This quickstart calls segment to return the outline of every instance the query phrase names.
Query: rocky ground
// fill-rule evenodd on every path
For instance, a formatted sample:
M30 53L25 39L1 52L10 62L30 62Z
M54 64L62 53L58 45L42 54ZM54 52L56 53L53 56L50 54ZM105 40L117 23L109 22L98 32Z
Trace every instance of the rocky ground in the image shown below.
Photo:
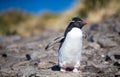
M48 30L39 35L33 35L29 37L25 37L19 36L18 35L14 36L0 37L0 77L120 77L120 18L110 18L112 19L107 19L99 23L95 24L88 24L90 25L86 26L86 30L85 30L88 35L87 39L84 39L83 46L82 60L81 67L79 68L81 71L81 73L72 73L71 69L70 71L69 69L67 73L63 73L59 72L59 68L57 64L58 64L57 59L57 55L58 55L57 51L59 44L57 44L52 48L46 51L44 48L51 40L59 36L63 35L63 32L57 33L58 32L48 31Z

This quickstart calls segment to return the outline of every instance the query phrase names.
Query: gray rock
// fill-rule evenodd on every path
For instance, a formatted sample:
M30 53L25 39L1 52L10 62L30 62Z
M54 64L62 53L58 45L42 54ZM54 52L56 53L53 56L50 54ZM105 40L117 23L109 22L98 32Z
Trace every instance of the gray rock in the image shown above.
M92 43L88 43L88 47L90 47L97 50L100 49L100 45L98 43L94 42Z
M106 37L100 37L97 42L99 42L97 43L101 45L100 46L104 48L113 47L117 46L117 43Z
M116 22L116 24L114 28L114 29L116 32L120 32L120 22Z

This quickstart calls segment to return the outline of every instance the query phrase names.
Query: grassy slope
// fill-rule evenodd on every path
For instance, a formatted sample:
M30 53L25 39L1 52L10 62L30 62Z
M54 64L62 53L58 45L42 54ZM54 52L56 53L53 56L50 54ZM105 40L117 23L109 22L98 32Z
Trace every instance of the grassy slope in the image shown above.
M39 33L44 30L47 29L51 29L57 31L64 30L67 25L70 21L71 18L77 16L87 19L87 21L94 23L98 22L107 17L109 17L115 15L117 16L120 12L120 0L83 0L76 2L76 4L74 4L74 6L65 11L60 14L46 13L43 14L39 16L35 16L19 11L15 11L13 10L5 12L0 14L0 34L7 35L16 34L25 35L29 35L35 33Z
M16 27L17 28L19 23L25 22L27 20L31 17L31 15L18 10L15 10L11 9L0 13L0 34L5 35L12 35L17 33Z
M84 18L89 22L92 23L96 23L101 21L105 18L112 17L110 16L118 15L120 12L119 13L120 7L120 1L118 0L81 0L80 2L76 2L78 3L71 8L65 12L62 13L60 18L56 24L54 24L58 27L63 29L66 24L68 24L71 18L75 16L78 16ZM62 22L62 26L61 24Z

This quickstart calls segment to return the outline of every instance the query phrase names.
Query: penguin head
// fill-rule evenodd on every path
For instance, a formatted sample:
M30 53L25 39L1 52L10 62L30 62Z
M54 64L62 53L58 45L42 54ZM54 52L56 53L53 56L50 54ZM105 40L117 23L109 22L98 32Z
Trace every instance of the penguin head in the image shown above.
M74 17L74 19L73 17L71 22L73 26L73 27L77 27L81 29L83 26L87 24L88 23L84 20L78 17Z

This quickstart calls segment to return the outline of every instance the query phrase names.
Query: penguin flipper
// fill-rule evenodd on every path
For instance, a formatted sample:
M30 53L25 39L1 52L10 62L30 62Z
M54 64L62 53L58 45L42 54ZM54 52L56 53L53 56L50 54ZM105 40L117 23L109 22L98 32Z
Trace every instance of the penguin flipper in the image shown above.
M45 50L47 50L52 46L57 43L60 43L64 41L64 36L61 36L56 38L48 44L45 48Z

